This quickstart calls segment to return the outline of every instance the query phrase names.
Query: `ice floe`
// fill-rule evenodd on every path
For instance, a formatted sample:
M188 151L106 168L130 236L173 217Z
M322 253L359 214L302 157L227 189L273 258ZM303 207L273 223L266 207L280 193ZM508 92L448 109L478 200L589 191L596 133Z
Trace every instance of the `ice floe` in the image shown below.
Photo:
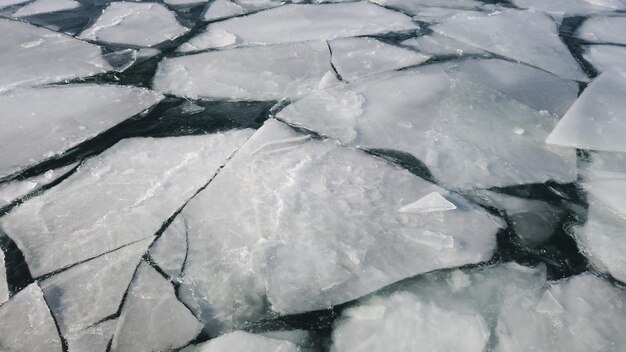
M64 337L67 342L68 352L96 352L107 351L108 346L111 341L117 323L117 319L109 319L80 331L64 333Z
M181 352L220 352L224 351L235 352L247 352L251 351L260 352L298 352L302 351L296 345L289 341L267 337L261 335L253 334L241 331L236 331L225 334L202 344L186 348Z
M281 313L296 313L322 309L354 299L401 279L436 269L479 262L490 258L495 247L495 234L502 225L499 220L461 198L371 155L339 146L332 140L315 140L298 133L276 120L269 120L239 151L216 178L184 208L180 215L185 217L188 233L188 254L179 290L180 299L195 312L213 334L246 321L253 321L268 316L268 300L272 310ZM435 191L441 196L430 212L409 212L401 209Z
M513 3L520 8L535 9L544 11L549 14L560 17L569 16L582 16L602 12L612 11L616 3L621 0L512 0ZM613 5L608 4L613 2Z
M479 8L482 4L481 2L474 0L450 0L446 1L434 0L372 0L372 2L388 7L399 9L418 16L424 9L428 10L429 7L437 7L453 9L475 9Z
M178 23L174 14L160 3L112 2L104 11L94 24L80 34L80 38L95 40L110 43L123 44L148 47L156 45L165 41L172 40L186 33L188 29Z
M3 111L3 127L0 131L0 138L3 142L0 148L0 179L56 156L154 105L162 99L161 95L145 89L112 85L103 85L85 84L83 85L69 85L34 88L23 88L0 94L0 105Z
M150 256L160 269L171 278L177 278L181 273L185 261L187 250L187 231L185 221L183 217L176 217L172 223L168 227L150 250Z
M207 21L211 21L239 15L247 12L245 8L231 1L227 0L214 0L207 8L203 15L203 19Z
M53 12L70 10L75 9L82 5L77 1L71 0L38 0L21 8L13 14L13 17L23 17Z
M601 73L612 70L620 70L626 73L626 51L626 47L610 45L592 45L587 47L583 55L584 59L593 65L594 68Z
M610 44L619 44L626 45L626 36L623 34L626 33L626 16L605 16L601 17L593 17L586 20L581 26L576 33L578 37L588 42Z
M26 195L33 191L34 191L55 181L59 178L65 176L75 168L77 163L66 166L49 170L42 174L37 176L22 180L16 180L0 185L0 208L1 208Z
M362 80L350 85L329 88L304 97L288 106L276 115L280 119L337 139L343 143L369 149L391 149L410 153L426 165L433 176L442 183L457 188L489 187L531 183L542 183L549 180L565 183L577 179L575 151L566 148L551 147L543 143L558 121L555 116L534 110L498 92L473 82L451 78L438 67L426 67L420 72L404 72L391 74L380 78Z
M141 239L152 237L169 217L210 180L213 175L226 160L251 134L251 130L235 130L219 134L163 138L136 138L123 140L97 157L90 158L69 178L41 195L30 199L0 220L0 225L22 251L33 276L39 276L85 260Z
M424 54L440 56L453 55L457 56L468 55L487 55L487 53L483 50L465 43L444 36L436 33L434 33L416 38L410 38L400 43L403 45L408 46L416 49Z

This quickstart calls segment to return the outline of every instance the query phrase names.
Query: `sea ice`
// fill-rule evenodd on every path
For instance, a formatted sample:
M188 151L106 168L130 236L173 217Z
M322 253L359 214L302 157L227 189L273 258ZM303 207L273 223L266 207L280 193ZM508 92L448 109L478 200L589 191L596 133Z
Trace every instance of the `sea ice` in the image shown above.
M76 332L72 332L64 334L64 337L67 342L68 348L68 352L102 352L107 351L107 348L113 336L114 331L116 327L117 321L116 319L109 319L80 331Z
M594 68L601 73L613 70L620 70L626 73L626 51L626 47L622 46L606 45L592 45L587 47L583 55L584 59L593 65Z
M435 0L373 0L371 1L383 6L403 10L414 15L419 15L424 9L428 10L428 7L438 7L454 9L478 9L483 4L479 1L471 0L449 0L445 1Z
M609 2L613 2L616 0L511 0L517 7L524 8L541 10L547 13L562 16L583 16L603 12L612 11L611 7L600 5L605 5Z
M30 1L31 0L0 0L0 8L2 8L20 4Z
M338 82L332 69L330 53L326 43L321 40L311 42L291 43L268 46L260 46L217 51L164 59L160 64L154 79L153 86L156 90L185 97L236 100L276 100L301 96L334 83Z
M222 352L226 351L231 352L298 352L302 351L296 345L289 341L262 336L241 331L235 331L223 335L202 344L189 347L180 352Z
M245 8L229 0L214 0L207 8L203 15L203 19L206 21L211 21L239 15L248 12Z
M150 250L150 256L159 268L172 279L176 279L181 274L186 256L187 250L187 231L185 221L183 217L177 216L155 243Z
M484 188L532 183L542 183L549 180L565 183L575 181L577 176L575 152L571 149L546 146L544 140L557 123L555 116L538 112L498 92L473 82L451 78L438 67L425 67L419 72L401 72L374 79L365 79L346 86L331 87L304 97L288 106L277 114L277 118L337 139L343 143L368 149L390 149L410 153L424 163L435 178L448 186L459 188Z
M619 44L626 45L626 36L623 34L626 33L626 16L604 16L602 17L593 17L586 20L577 31L577 35L579 38L592 43Z
M5 263L5 257L4 253L0 248L0 305L9 300L9 291L8 287Z
M347 81L351 81L381 72L389 71L420 64L428 60L430 56L424 55L413 51L387 44L372 38L343 38L328 42L332 53L332 62L337 71L342 78Z
M75 9L82 5L77 1L71 0L37 0L21 8L12 15L14 17L23 17L41 14Z
M497 54L535 66L568 79L580 81L589 81L579 65L560 38L558 34L556 25L552 19L540 12L507 9L491 13L475 13L471 14L461 13L433 27L434 31L441 34Z
M32 275L36 277L94 257L135 241L153 236L170 216L210 180L212 176L227 159L251 134L251 130L234 130L223 133L208 135L161 138L135 138L123 140L100 155L89 159L71 176L58 185L39 196L29 199L0 220L0 224L9 237L14 240L23 253Z
M173 12L169 11L164 5L156 3L112 2L104 11L94 24L80 34L80 38L100 41L109 43L124 44L148 47L153 46L165 41L172 40L186 33L189 30L178 23Z
M316 140L298 133L276 120L269 120L239 151L216 178L184 208L180 215L186 217L189 251L179 290L180 299L195 312L213 334L246 321L254 321L268 315L268 301L275 312L290 314L322 309L354 299L399 280L428 271L483 261L490 258L495 247L495 234L502 225L499 220L461 198L380 159L363 152L342 147L332 140ZM435 191L445 198L447 211L408 212L401 209Z
M27 195L31 192L36 190L55 181L59 178L64 176L76 167L76 163L55 169L49 170L43 174L22 180L16 180L0 185L0 208L22 197Z
M626 110L626 103L623 98L626 94L626 72L606 72L595 79L574 103L548 137L546 143L576 148L596 150L626 152Z
M162 96L146 89L113 85L78 84L35 88L24 88L0 94L0 105L3 111L3 127L0 131L0 139L3 143L0 147L0 179L11 175L35 164L58 155L154 105L161 100Z
M478 48L445 36L435 33L427 35L408 39L399 44L414 48L424 54L440 56L453 55L457 56L466 55L486 55L487 53L483 50Z

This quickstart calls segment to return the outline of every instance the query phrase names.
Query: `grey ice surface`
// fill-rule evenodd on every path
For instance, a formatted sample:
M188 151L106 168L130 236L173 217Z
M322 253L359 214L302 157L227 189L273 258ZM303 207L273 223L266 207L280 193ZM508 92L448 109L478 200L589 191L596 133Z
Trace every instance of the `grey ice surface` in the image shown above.
M80 2L72 0L37 0L21 8L12 15L15 17L23 17L54 12L70 10L75 9L81 6Z
M579 38L591 43L618 44L626 45L626 36L623 35L626 33L626 16L601 16L599 17L592 17L586 20L577 31L577 35Z
M584 59L593 65L594 68L601 73L613 70L618 70L626 72L626 59L626 47L613 45L588 45L583 55Z
M1 249L0 252L0 305L1 305L9 299L9 291L7 281L5 261L5 257L4 253Z
M301 352L298 346L289 341L281 339L277 339L256 334L253 334L241 331L235 331L223 335L200 345L192 346L183 350L183 352L220 352L224 351L235 352Z
M11 181L0 185L0 208L9 204L16 200L29 194L29 193L49 184L66 175L78 165L75 163L55 169L51 169L40 175L32 177L27 179Z

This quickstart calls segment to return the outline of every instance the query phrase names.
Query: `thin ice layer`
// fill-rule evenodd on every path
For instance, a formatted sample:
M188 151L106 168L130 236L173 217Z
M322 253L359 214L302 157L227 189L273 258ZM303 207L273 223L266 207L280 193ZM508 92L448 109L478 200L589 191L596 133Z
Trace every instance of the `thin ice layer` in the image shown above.
M34 191L55 181L59 178L64 176L76 167L77 163L58 168L49 170L42 174L37 176L22 180L16 180L0 185L0 208L7 205L20 198L25 196Z
M598 72L602 73L613 70L619 70L626 72L626 53L626 47L622 46L606 45L592 45L587 47L583 54L584 59L593 65L593 66Z
M460 13L437 25L432 28L435 32L503 56L532 65L565 78L580 81L589 81L579 65L559 37L556 25L552 19L540 12L507 9L491 13L470 14Z
M461 198L371 155L341 147L331 140L314 140L293 130L276 120L269 120L244 146L214 180L184 208L181 214L187 219L189 251L179 293L181 298L207 325L208 331L215 333L242 323L267 317L268 299L274 311L289 314L322 309L354 299L398 280L435 269L480 262L490 258L495 247L495 234L501 225L495 218ZM443 195L458 208L453 210L421 213L402 212L403 207L420 199L432 192Z
M7 275L5 264L5 257L4 253L5 252L0 249L0 305L1 305L9 299L9 292L7 280Z
M316 92L293 103L277 114L278 118L339 140L345 144L371 149L390 149L410 153L426 165L433 176L444 184L458 188L484 188L531 183L542 183L549 180L560 182L573 182L577 177L575 152L570 149L546 146L544 140L557 123L556 116L538 112L496 91L475 83L451 78L438 67L430 68L426 67L420 72L403 72Z
M67 270L49 277L41 281L40 284L50 308L56 319L60 330L63 335L83 334L83 330L117 313L125 293L142 256L148 247L153 238L148 238L103 255L72 267Z
M408 16L370 3L362 2L317 5L307 4L291 4L278 7L246 16L234 18L210 24L204 32L193 38L179 50L187 51L238 45L267 44L294 42L313 40L328 40L338 38L365 35L380 34L389 32L411 30L418 28ZM223 41L224 36L232 39Z
M32 275L36 277L93 257L135 241L153 236L168 218L204 185L227 159L251 134L251 130L234 130L224 133L208 135L162 138L136 138L123 140L97 157L89 159L70 177L38 197L31 198L0 220L0 224L4 230L16 243L23 253Z
M334 66L341 77L347 81L351 81L378 73L399 69L405 67L421 64L430 58L430 56L425 55L388 44L372 38L345 38L331 41L328 44L332 53L332 61Z
M82 84L33 88L24 88L0 94L0 105L3 111L3 127L0 131L0 140L4 143L0 144L0 178L8 176L59 154L91 138L150 107L161 100L162 96L146 89L113 85L104 85Z
M164 59L159 65L153 84L154 89L183 97L237 100L279 100L285 98L298 97L337 82L330 63L330 53L325 41L308 42L232 49Z
M202 344L188 347L181 352L221 352L225 351L232 352L247 352L251 351L258 352L300 352L300 350L296 345L289 341L267 337L261 335L253 334L241 331L235 331L223 335Z
M100 47L81 41L69 36L22 22L0 19L0 53L0 92L17 86L49 83L88 76L107 71L111 69L108 63L103 59Z
M609 151L626 152L626 102L624 98L626 94L626 72L607 72L596 78L585 90L563 117L547 139L546 143L576 148Z
M155 3L112 2L103 12L93 25L80 34L80 38L95 40L109 43L124 44L148 47L153 46L165 41L172 40L186 33L188 29L178 23L174 14L161 4Z
M132 352L155 351L169 351L186 345L201 331L202 325L192 314L177 298L170 282L145 262L141 262L138 268L123 305L115 334L111 346L111 351Z
M623 34L626 33L626 16L605 16L601 17L593 17L586 20L580 27L576 33L577 37L591 43L596 43L619 44L626 45L626 36Z
M36 283L32 283L14 296L7 302L0 306L0 346L3 352L62 352L61 342L53 319L47 306L40 288Z
M78 1L70 0L37 0L21 8L12 15L15 17L23 17L54 12L76 9L82 5Z

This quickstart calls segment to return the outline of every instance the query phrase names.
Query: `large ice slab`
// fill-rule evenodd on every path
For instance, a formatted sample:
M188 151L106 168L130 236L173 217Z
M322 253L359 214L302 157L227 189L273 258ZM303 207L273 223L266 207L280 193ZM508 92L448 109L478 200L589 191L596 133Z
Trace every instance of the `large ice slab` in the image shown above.
M3 352L21 352L25 351L34 352L62 352L61 342L53 319L47 306L40 288L36 283L32 283L21 291L4 304L0 305L0 346Z
M398 280L435 269L480 262L490 258L495 247L495 234L502 224L493 217L465 200L384 161L363 152L344 148L331 140L314 140L275 120L269 120L239 151L216 178L184 208L180 215L187 219L189 251L179 293L181 298L207 326L211 333L267 316L267 298L273 310L280 313L296 313L322 309L354 299ZM402 211L405 206L421 199L434 191L456 207L438 208L420 212Z
M51 169L40 175L21 180L16 180L0 185L0 209L8 204L9 204L18 199L27 195L31 192L35 191L42 187L47 185L66 175L78 165L76 163L55 169Z
M4 253L1 249L0 252L0 305L5 302L9 299L9 292L7 280L7 275L5 264L5 257Z
M623 34L626 33L626 16L606 16L602 17L593 17L588 19L581 25L576 34L580 38L588 42L597 43L619 44L626 45L626 36Z
M229 19L215 23L209 24L205 31L192 39L179 49L186 51L240 45L263 44L269 44L315 40L328 40L338 38L365 35L380 34L389 32L410 30L418 28L408 16L370 3L362 2L316 5L308 4L291 4L278 7L246 16ZM231 40L224 40L225 36Z
M0 146L0 179L59 154L139 113L160 101L162 96L146 89L113 85L86 85L70 85L35 88L24 88L0 94L0 105L3 111L2 121L3 127L0 131L0 138L3 142Z
M0 220L0 224L4 230L16 243L23 253L32 275L36 277L93 257L135 241L153 236L170 216L210 180L213 175L227 159L251 134L251 130L235 130L211 135L159 138L136 138L123 140L97 157L89 159L70 177L40 196L30 199Z
M192 314L176 297L174 288L168 280L163 277L146 263L142 261L136 273L121 311L116 331L111 346L111 351L131 352L154 351L168 351L184 346L196 336L202 330L202 325Z
M500 55L532 65L568 79L580 81L588 81L581 68L559 37L556 25L553 20L541 12L514 10L509 9L491 13L470 14L460 13L433 27L434 31L452 38Z
M107 71L111 69L110 65L102 58L101 50L98 46L81 41L69 36L25 23L6 19L0 19L0 53L0 92L19 85L30 85L48 83L88 76Z
M556 116L540 113L498 92L472 82L451 78L438 67L430 68L426 67L420 72L405 72L392 74L382 78L360 81L350 85L331 88L311 94L291 104L277 114L278 118L337 139L343 143L369 149L391 149L410 153L424 163L435 178L447 185L458 188L505 186L549 181L568 182L574 181L577 175L575 152L566 148L556 148L545 145L544 141L557 122Z
M47 13L69 10L76 9L82 5L77 1L71 0L38 0L21 8L11 16L18 17L23 17Z
M103 12L93 25L85 30L80 34L81 38L111 43L150 47L165 41L172 40L186 33L188 29L178 23L174 14L161 4L155 3L112 2Z
M587 47L583 55L584 59L593 65L594 68L601 73L613 70L619 70L626 72L626 53L626 47L622 46L608 45L592 45Z
M125 293L142 256L148 247L153 238L148 238L129 245L91 260L81 263L62 272L51 276L41 281L40 284L52 312L56 318L61 333L71 335L80 334L82 330L91 326L117 313Z
M234 352L247 352L251 351L260 352L300 352L299 347L289 341L267 337L261 335L253 334L241 331L235 331L223 335L202 344L188 347L182 352L221 352L225 351Z
M160 63L153 84L154 89L175 95L194 98L205 98L235 100L279 100L285 98L297 97L338 82L332 69L330 61L330 53L326 43L322 41L308 42L223 50L165 59Z
M331 41L328 44L332 52L332 61L334 66L341 77L347 81L351 81L381 72L389 71L420 64L428 60L430 56L424 55L416 52L391 45L372 38L344 38Z
M626 72L607 72L596 78L585 90L563 117L547 139L546 143L584 149L626 152L626 140L624 136L626 132L626 102L623 98L626 94Z

